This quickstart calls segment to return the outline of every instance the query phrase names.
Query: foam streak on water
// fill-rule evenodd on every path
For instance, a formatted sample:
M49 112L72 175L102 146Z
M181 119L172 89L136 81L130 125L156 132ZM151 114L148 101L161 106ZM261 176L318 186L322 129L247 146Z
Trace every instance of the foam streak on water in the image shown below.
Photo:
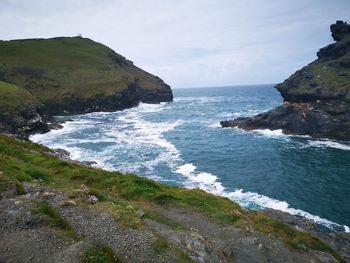
M350 146L342 143L325 140L319 141L308 138L297 138L296 141L290 136L283 135L282 131L258 130L246 133L232 129L219 129L219 121L226 116L231 117L250 116L258 112L254 107L259 101L253 101L235 110L230 111L228 106L222 108L222 101L232 104L232 99L224 96L188 96L175 98L175 103L153 105L141 103L138 107L118 112L110 113L103 112L69 117L74 120L66 122L61 130L54 130L46 134L39 134L31 136L31 140L45 145L51 148L61 148L70 152L72 159L83 161L97 161L96 166L108 170L116 170L124 172L133 172L161 182L167 182L189 188L198 188L216 195L227 197L245 207L252 209L273 208L290 214L304 217L331 228L343 229L349 231L347 226L336 223L300 209L294 208L286 201L281 201L253 191L243 191L244 187L237 187L235 181L230 179L231 175L243 160L239 153L245 150L238 144L222 145L238 151L234 159L223 160L223 158L230 158L230 154L226 154L219 158L226 148L220 148L215 152L217 143L226 140L230 140L234 143L235 138L246 138L242 141L252 140L264 143L267 139L267 145L274 143L289 146L285 149L304 149L317 150L331 148L348 151ZM209 153L208 158L215 164L210 171L204 169L206 161L199 166L201 155ZM232 168L225 170L225 183L219 169L223 165ZM272 100L271 105L262 105L261 112L278 103ZM241 176L236 178L250 179L251 174L244 175L244 169ZM216 114L211 115L213 110L217 110ZM231 136L230 139L221 136Z

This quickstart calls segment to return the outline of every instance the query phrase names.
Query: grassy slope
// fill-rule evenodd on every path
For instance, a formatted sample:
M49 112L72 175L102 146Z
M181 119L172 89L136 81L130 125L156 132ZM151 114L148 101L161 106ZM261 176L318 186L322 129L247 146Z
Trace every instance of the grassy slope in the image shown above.
M50 149L34 144L20 141L0 134L0 171L0 188L4 189L6 185L15 179L22 181L32 181L40 178L41 184L72 189L76 189L83 183L87 185L100 200L99 205L107 210L120 209L120 204L126 205L131 204L147 211L150 207L159 206L181 206L191 208L203 213L217 222L223 224L233 224L239 227L255 229L265 234L273 234L287 245L293 249L310 249L328 252L338 259L344 262L338 254L324 243L306 233L298 231L282 223L274 221L258 212L246 211L228 199L211 195L200 190L190 190L162 185L150 180L130 174L123 174L116 172L110 172L81 166L67 162L61 161L50 155Z
M86 38L74 37L63 37L61 38L17 40L7 41L0 41L0 78L10 83L13 83L28 90L42 102L53 101L63 101L70 98L80 98L85 99L97 96L107 96L126 89L128 85L138 79L141 87L145 89L157 89L162 88L163 82L154 76L138 68L124 58L109 48L101 44Z
M7 112L14 113L18 112L19 113L26 109L28 106L32 105L38 108L40 108L42 105L36 98L27 91L26 90L15 85L13 85L0 81L0 112Z

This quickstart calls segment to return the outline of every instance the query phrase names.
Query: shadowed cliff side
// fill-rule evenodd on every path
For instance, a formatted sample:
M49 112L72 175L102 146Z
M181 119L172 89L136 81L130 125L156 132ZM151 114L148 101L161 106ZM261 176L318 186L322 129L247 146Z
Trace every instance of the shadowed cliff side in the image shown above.
M27 134L23 131L34 130L27 127L26 122L32 119L32 115L38 114L45 121L55 115L79 114L97 111L114 111L136 106L139 102L154 103L172 101L173 96L170 87L159 78L137 67L133 63L104 45L83 37L61 37L48 39L31 39L4 41L0 41L0 80L3 84L14 84L6 87L15 87L33 98L36 102L29 107L33 114L21 113L23 121L14 123L7 120L12 118L1 118L0 123L0 130L6 132ZM7 93L6 98L15 101L21 100L18 92L11 92L11 94ZM6 100L0 89L1 103ZM11 115L11 112L2 110L0 114ZM37 129L37 131L46 131L46 129ZM12 120L16 119L14 115Z
M280 129L286 134L309 135L313 137L338 139L345 140L350 140L350 25L342 21L337 21L336 24L331 25L332 36L336 42L321 49L317 52L318 59L299 70L282 83L276 86L284 100L283 104L275 109L249 118L240 118L228 121L221 121L222 127L238 127L246 130L261 129L269 129L273 130Z

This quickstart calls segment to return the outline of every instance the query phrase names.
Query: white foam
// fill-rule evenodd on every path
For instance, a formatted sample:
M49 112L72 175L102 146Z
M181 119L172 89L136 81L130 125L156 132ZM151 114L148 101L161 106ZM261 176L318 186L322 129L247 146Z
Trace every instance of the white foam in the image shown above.
M192 173L196 170L196 166L195 166L191 163L187 164L186 164L179 166L175 172L178 173L182 174L183 175L188 177L191 176Z
M348 226L344 225L343 227L344 227L346 233L350 233L350 228Z
M221 128L220 122L216 121L211 121L213 122L207 121L203 121L202 123L206 126L210 128Z
M195 102L201 104L209 103L214 102L222 101L225 97L221 96L201 96L195 97L197 96L194 96L190 97L176 97L174 98L174 102Z
M143 113L153 113L158 112L164 110L164 107L165 103L153 104L149 104L140 102L138 106L138 110Z
M217 116L231 118L236 118L242 116L242 112L223 112L221 113Z
M185 185L185 187L190 188L198 188L216 195L221 195L223 194L225 189L222 185L218 180L217 176L214 175L210 173L204 172L196 172L196 166L191 163L187 163L180 166L175 170L175 172L181 174L187 178L188 180Z
M350 145L342 144L341 143L329 140L319 141L311 140L307 143L311 146L314 147L318 147L323 148L328 147L343 150L350 150Z
M282 129L273 130L267 129L255 129L250 131L255 132L263 135L269 137L278 137L285 136L287 135L283 134Z
M308 140L306 145L301 144L300 147L303 148L307 147L311 147L328 148L326 147L333 148L343 150L350 150L350 145L348 144L342 143L335 141L329 140L325 139L327 140ZM300 135L284 134L281 129L274 130L266 129L255 129L250 131L250 132L254 132L258 133L267 137L282 137L289 138L293 137L298 138L311 138L311 136L307 135Z

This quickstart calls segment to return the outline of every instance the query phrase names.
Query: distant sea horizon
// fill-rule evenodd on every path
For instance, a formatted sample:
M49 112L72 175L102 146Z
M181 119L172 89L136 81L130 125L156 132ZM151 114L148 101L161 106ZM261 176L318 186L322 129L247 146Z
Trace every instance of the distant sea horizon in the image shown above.
M232 85L228 85L210 86L197 86L175 87L171 86L172 90L190 89L198 89L219 88L227 88L250 87L255 86L253 87L266 86L273 86L273 87L278 84L276 83L269 83L265 84L246 84L238 85L234 84Z

